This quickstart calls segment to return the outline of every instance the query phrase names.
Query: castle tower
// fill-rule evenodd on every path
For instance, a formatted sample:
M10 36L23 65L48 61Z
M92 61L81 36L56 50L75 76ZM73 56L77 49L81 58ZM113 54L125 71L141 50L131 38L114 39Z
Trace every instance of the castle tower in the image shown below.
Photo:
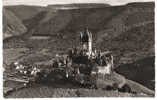
M92 33L88 31L88 30L87 28L88 37L89 35L88 42L88 50L90 56L92 53Z
M87 31L89 30L87 29L85 30L83 31L85 32L81 32L80 35L80 41L82 50L86 50L89 57L92 53L92 36L91 32Z

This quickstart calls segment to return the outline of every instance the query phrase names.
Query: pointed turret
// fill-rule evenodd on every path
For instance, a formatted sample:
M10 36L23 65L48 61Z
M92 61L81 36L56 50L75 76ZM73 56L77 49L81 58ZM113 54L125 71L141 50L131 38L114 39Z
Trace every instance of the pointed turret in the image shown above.
M80 40L81 46L83 50L87 51L87 54L90 56L92 53L92 36L91 32L89 32L88 28L86 29L82 32L80 34Z

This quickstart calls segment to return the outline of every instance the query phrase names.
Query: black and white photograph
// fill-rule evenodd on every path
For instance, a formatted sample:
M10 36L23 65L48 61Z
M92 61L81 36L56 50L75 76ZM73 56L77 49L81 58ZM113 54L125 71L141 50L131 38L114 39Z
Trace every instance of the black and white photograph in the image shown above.
M112 97L129 97L155 98L155 29L155 0L2 0L2 40L3 48L2 46L3 53L2 70L3 68L2 88L3 98L9 98L13 99L18 98L81 98L89 97L87 98L101 97L105 98Z

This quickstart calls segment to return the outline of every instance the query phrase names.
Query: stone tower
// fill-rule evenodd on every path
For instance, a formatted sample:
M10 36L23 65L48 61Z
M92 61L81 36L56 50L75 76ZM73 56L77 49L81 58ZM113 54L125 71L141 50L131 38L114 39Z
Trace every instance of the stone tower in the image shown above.
M80 37L81 49L86 51L89 57L92 53L92 33L88 31L90 30L87 29L85 30L84 31L80 33Z

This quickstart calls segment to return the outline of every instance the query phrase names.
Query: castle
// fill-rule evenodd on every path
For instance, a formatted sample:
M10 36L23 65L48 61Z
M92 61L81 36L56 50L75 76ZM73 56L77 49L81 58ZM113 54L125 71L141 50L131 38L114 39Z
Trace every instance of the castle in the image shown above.
M88 58L92 58L93 59L97 62L98 62L98 65L102 67L99 67L99 73L108 74L110 74L112 72L113 68L113 57L111 53L107 51L108 52L97 52L96 49L93 53L92 48L92 33L87 29L85 30L84 31L80 33L80 39L81 51L82 49L85 53L87 57L88 55Z

